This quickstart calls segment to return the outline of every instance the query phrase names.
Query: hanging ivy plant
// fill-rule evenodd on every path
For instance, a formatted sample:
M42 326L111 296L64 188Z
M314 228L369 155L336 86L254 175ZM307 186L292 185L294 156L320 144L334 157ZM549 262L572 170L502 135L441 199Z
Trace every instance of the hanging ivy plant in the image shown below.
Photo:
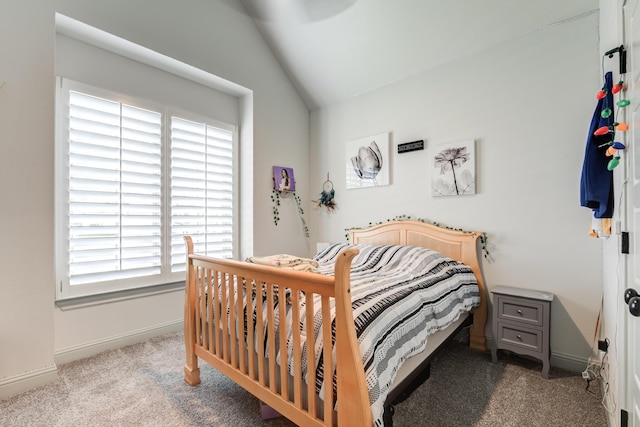
M486 232L480 232L481 234L479 238L484 257L489 263L493 261L491 254L488 248L488 237ZM392 219L387 219L386 221L382 221L375 223L369 222L368 227L370 227L393 221L408 220L412 220L421 222L426 223L430 222L426 220L421 218L412 218L411 216L402 214L397 216ZM437 222L433 221L430 223L438 227L460 232L467 233L473 233L472 231L468 231L460 228L455 228L447 226L444 226ZM346 234L345 235L347 242L349 238L349 230L356 229L367 228L365 227L354 227L345 229Z
M279 216L280 197L280 193L277 189L273 189L271 199L274 205L273 206L273 217L274 225L276 225L277 226L280 219Z
M301 199L297 195L295 191L292 192L292 193L295 200L298 208L298 212L302 225L303 230L305 237L309 237L309 230L303 215L304 215L304 211L301 205Z
M297 195L295 191L290 191L282 192L274 188L272 191L272 195L271 197L273 204L273 217L274 225L277 226L280 220L279 212L279 208L281 205L280 197L286 197L287 194L291 194L295 200L298 210L298 214L302 224L303 233L307 238L310 236L308 227L304 218L304 210L303 210L300 197Z

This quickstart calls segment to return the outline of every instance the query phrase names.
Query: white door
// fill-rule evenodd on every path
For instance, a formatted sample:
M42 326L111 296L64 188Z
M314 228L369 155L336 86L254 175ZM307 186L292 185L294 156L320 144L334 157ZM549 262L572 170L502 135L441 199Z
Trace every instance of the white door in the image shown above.
M640 293L640 9L638 0L633 0L628 2L624 9L625 35L625 47L628 51L627 72L625 78L627 82L627 91L624 97L632 101L628 109L626 118L630 128L627 137L627 156L629 160L628 223L630 238L629 270L625 287L634 289ZM619 301L621 314L620 321L623 332L620 337L626 341L620 346L621 350L619 365L620 379L625 396L621 396L626 402L620 401L621 406L628 411L628 427L640 427L640 317L636 317L631 314L628 307L623 300Z

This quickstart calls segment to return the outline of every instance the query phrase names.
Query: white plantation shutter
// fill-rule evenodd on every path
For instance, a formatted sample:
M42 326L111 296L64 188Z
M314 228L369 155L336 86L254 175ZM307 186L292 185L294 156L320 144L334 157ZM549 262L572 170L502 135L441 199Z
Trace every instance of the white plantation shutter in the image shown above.
M233 152L234 131L232 127L213 126L172 116L171 122L171 271L185 271L185 249L183 236L188 234L193 237L196 252L223 258L231 258L233 254Z
M161 143L162 117L160 113L143 109L77 92L69 91L68 208L69 212L68 231L69 285L74 285L161 274L161 229L162 147Z
M235 153L236 127L188 112L174 113L171 107L151 103L61 78L57 109L56 199L56 299L60 300L136 288L180 282L184 280L185 258L184 234L193 236L196 252L223 258L231 258L237 250L234 246L235 220Z

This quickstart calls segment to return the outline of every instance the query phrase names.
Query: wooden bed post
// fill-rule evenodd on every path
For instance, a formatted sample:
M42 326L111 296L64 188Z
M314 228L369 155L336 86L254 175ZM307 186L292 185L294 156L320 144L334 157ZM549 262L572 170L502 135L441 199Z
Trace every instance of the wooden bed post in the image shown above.
M350 289L350 267L353 259L359 252L356 248L350 248L341 253L336 263L335 269L336 337L336 364L337 376L338 426L372 426L372 414L361 355L355 330Z
M480 296L480 305L472 310L473 316L473 326L470 328L469 343L470 348L483 352L487 350L486 343L485 331L487 319L488 305L487 303L488 295L480 262L480 258L481 254L477 250L481 233L477 232L471 233L473 245L470 249L475 248L474 254L465 254L465 258L464 262L472 269L477 279Z
M195 322L196 286L193 262L190 257L193 253L193 242L191 236L184 236L187 251L186 256L186 274L185 291L184 314L184 335L186 355L186 363L184 368L185 376L185 380L189 385L193 386L200 383L200 371L198 365L198 359L195 353Z

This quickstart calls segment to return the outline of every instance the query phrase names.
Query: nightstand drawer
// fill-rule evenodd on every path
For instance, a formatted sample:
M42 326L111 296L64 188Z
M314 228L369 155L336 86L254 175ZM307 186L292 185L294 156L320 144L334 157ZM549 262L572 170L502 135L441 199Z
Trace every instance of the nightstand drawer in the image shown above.
M541 327L544 326L543 305L533 301L526 301L522 299L514 299L503 296L498 296L498 317L507 320L520 322L535 326Z
M542 352L543 332L536 330L530 330L518 327L511 324L505 324L498 321L497 339L504 349L508 346L516 346L528 349L532 351Z

